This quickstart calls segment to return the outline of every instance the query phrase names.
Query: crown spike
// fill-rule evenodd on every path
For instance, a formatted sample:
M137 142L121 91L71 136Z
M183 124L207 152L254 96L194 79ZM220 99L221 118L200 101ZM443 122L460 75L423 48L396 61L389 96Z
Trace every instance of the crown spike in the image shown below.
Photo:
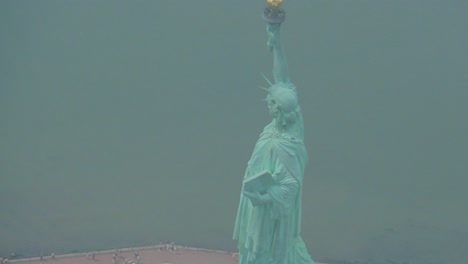
M273 86L272 82L262 73L261 72L262 77L267 81L270 86Z
M267 92L269 92L271 91L267 88L260 86L257 87Z

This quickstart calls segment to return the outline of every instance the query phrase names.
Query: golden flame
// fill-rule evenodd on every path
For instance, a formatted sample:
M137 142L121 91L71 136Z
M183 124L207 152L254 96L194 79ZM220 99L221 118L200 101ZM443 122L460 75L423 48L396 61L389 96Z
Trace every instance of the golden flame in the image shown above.
M282 5L283 1L284 0L267 0L267 4L271 7L274 8L278 8Z

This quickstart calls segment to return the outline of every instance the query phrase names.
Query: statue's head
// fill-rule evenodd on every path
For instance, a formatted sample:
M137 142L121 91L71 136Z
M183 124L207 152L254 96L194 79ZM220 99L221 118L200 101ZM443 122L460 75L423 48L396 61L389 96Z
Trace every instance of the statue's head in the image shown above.
M300 110L297 95L295 91L295 87L291 84L282 83L278 83L273 85L268 89L269 93L266 99L269 110L271 116L277 120L281 126L287 126L288 124L292 124L296 121L296 117Z

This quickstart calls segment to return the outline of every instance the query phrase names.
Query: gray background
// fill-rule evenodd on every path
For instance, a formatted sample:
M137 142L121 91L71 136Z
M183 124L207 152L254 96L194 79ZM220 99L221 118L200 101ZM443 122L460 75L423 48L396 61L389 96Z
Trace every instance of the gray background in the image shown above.
M79 251L154 244L167 239L186 245L234 251L237 247L231 239L243 173L258 135L269 119L263 99L266 94L256 86L267 86L260 73L270 76L272 59L266 47L265 24L260 18L264 1L227 1L211 0L189 1L51 1L2 0L0 8L0 257L14 252L22 256ZM288 18L283 27L283 37L293 80L299 89L306 128L306 142L310 158L304 181L303 237L314 259L334 263L356 262L363 263L464 263L468 257L467 130L467 1L408 0L292 1L286 3Z

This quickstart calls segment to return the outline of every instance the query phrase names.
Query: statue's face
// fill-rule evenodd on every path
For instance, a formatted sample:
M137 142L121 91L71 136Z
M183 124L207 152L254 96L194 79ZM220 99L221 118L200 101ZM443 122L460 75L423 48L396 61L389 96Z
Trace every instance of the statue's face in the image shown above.
M279 111L279 106L277 100L273 98L269 95L268 96L266 99L269 111L271 117L276 118L277 118Z

